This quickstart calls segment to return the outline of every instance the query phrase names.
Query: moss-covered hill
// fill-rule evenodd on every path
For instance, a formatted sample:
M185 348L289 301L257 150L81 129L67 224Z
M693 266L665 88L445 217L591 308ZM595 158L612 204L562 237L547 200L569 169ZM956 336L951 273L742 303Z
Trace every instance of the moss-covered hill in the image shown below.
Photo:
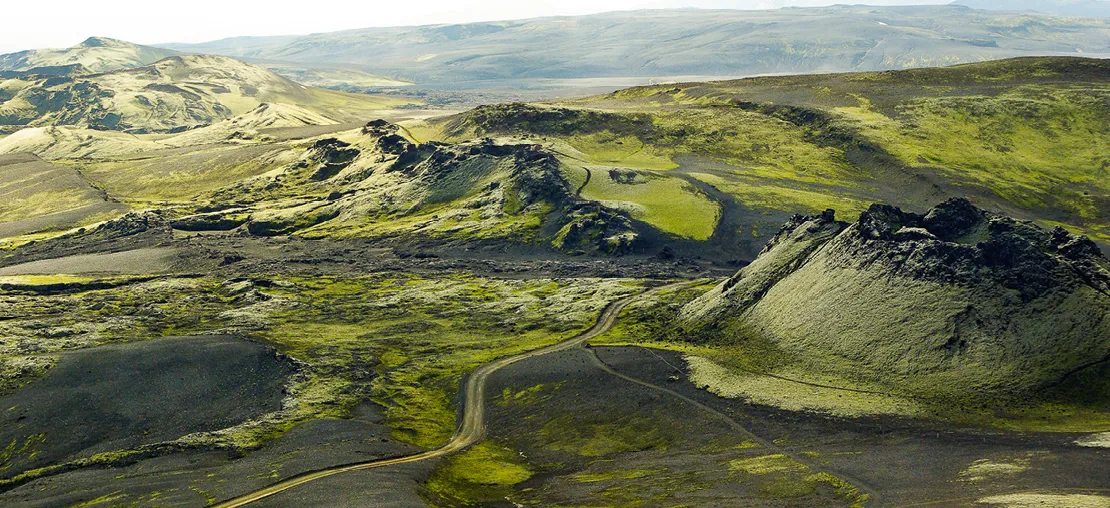
M130 43L125 41L101 37L91 37L76 46L60 49L38 49L0 55L0 71L11 71L18 72L46 68L55 68L54 71L65 71L71 73L100 73L145 66L165 58L180 54L175 51Z
M1110 357L1110 264L1091 240L1071 234L1060 228L1047 232L1029 223L982 211L963 199L952 199L919 216L888 205L873 205L851 224L834 220L831 213L795 217L780 230L755 262L683 308L686 340L741 344L763 344L768 352L766 369L793 377L836 379L843 386L879 386L885 391L923 399L968 402L1028 401L1068 383L1087 382L1084 398L1106 400L1105 365Z
M416 136L432 139L461 139L477 135L509 135L543 142L560 152L569 166L602 174L583 189L583 194L633 210L642 219L659 226L672 219L718 229L713 239L731 242L730 248L750 259L789 214L834 208L852 219L875 201L921 210L948 197L967 196L980 205L1049 226L1061 225L1105 243L1110 240L1110 105L1110 62L1093 58L1023 58L950 67L886 72L777 77L632 88L607 95L557 103L487 106L444 120L411 127ZM655 185L656 192L638 193L620 184L622 177L605 178L611 168L632 172ZM718 217L682 196L686 184L698 187L722 206ZM660 199L670 202L664 212L652 207ZM695 238L693 231L676 231Z
M214 124L250 112L265 103L294 106L329 123L336 123L363 120L374 111L405 104L409 101L311 88L290 81L262 68L225 57L198 55L184 55L165 58L149 65L95 74L71 74L59 76L37 70L12 75L0 81L0 132L13 132L21 128L64 125L101 130L125 131L130 133L175 132Z
M218 57L170 58L149 67L89 77L96 80L156 79L153 92L145 84L133 99L155 92L165 106L186 87L212 86L211 95L199 95L201 108L180 110L212 124L173 135L139 135L86 128L103 106L119 109L124 92L75 109L69 103L39 121L56 122L71 111L78 125L28 128L0 140L0 154L30 152L57 165L72 168L107 198L131 208L173 208L172 217L231 209L235 225L254 224L253 233L343 238L386 238L455 243L489 242L576 251L659 253L666 246L672 255L723 262L751 260L790 215L833 209L852 220L875 201L919 211L950 197L966 196L982 208L1091 236L1104 247L1110 239L1110 63L1078 58L1037 58L908 71L780 77L635 88L606 95L557 103L491 105L436 120L402 122L398 128L379 122L316 129L315 125L382 113L357 108L387 107L376 99L303 88L259 68ZM178 114L149 116L151 123L185 121ZM104 218L85 215L66 224L83 227ZM11 220L29 219L30 205L11 210ZM24 83L31 94L58 92ZM118 129L136 117L121 114ZM22 228L19 235L36 234L42 230ZM346 110L345 99L362 101ZM133 83L112 90L136 90Z
M210 210L231 208L233 212L206 212L179 220L179 229L212 229L212 224L230 220L229 227L243 225L249 234L265 236L292 234L310 238L372 238L411 242L497 243L550 246L563 251L600 251L615 254L630 252L640 243L636 229L626 216L576 196L576 184L566 178L556 157L536 145L475 140L455 144L435 143L415 144L402 135L399 127L384 121L374 121L360 129L318 139L287 152L286 163L268 172L234 183L205 196Z

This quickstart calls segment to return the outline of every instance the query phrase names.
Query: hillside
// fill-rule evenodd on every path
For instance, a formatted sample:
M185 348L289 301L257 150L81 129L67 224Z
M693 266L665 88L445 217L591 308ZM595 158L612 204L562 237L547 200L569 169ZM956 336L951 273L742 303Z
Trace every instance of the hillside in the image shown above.
M1110 351L1110 263L1090 240L1056 229L1050 232L1027 223L980 210L963 199L952 199L922 214L906 213L892 206L873 205L852 224L837 221L829 214L792 218L751 265L682 309L690 340L710 340L717 344L763 344L770 350L765 367L789 377L838 379L875 386L904 395L957 402L1029 402L1071 378L1086 376L1096 392L1105 394L1105 380L1098 374ZM1084 400L1099 400L1093 391Z
M183 218L177 226L191 230L206 230L217 224L243 225L250 234L261 236L296 235L316 239L364 237L416 245L454 243L505 247L534 245L569 252L630 253L638 244L638 234L629 219L575 195L575 185L564 177L558 159L535 144L498 144L482 139L455 144L414 144L400 134L398 126L377 120L360 129L321 139L294 153L293 159L277 169L223 188L205 196L213 209L230 202L239 205L232 213L211 212Z
M558 151L571 171L593 174L582 194L632 209L635 217L661 227L673 219L712 230L711 244L751 260L772 232L793 213L817 213L830 207L852 219L874 202L887 202L920 211L947 197L968 196L978 204L1051 227L1062 224L1106 242L1110 240L1110 191L1105 176L1110 130L1110 62L1069 57L1008 60L944 68L868 73L778 77L635 88L592 98L544 104L488 106L449 118L408 126L417 138L450 140L481 136L511 136L543 143ZM720 217L683 204L677 189L692 184L721 207ZM651 182L657 189L644 196L647 187L636 182Z
M0 83L0 129L11 131L26 127L63 125L102 130L115 130L133 133L174 132L208 125L250 112L264 103L288 104L317 115L316 121L335 123L364 120L372 112L406 104L410 101L351 94L307 87L290 81L262 68L221 56L186 55L167 58L146 66L97 74L72 77L54 77L36 74L24 74Z
M75 222L110 218L126 209L124 205L110 201L101 190L94 187L77 172L71 168L50 164L31 154L0 155L0 239L67 226Z
M63 49L38 49L0 55L0 71L27 71L35 68L77 66L75 72L79 74L88 73L100 73L145 66L168 57L178 55L176 51L134 44L114 39L99 37L90 37L78 45Z
M989 10L1020 11L1032 11L1055 15L1065 16L1110 17L1110 2L1102 0L958 0L952 4L965 6L976 9Z
M796 213L815 214L832 207L850 221L877 201L920 211L949 197L967 196L980 206L1051 227L1059 225L1091 236L1104 247L1110 242L1110 189L1105 178L1110 142L1110 67L1102 60L1057 57L1008 60L935 69L762 78L635 88L606 95L555 103L494 105L435 120L406 120L396 127L313 126L338 121L334 110L283 98L306 91L256 67L239 64L257 74L257 95L289 102L261 103L241 114L175 135L139 135L69 126L26 129L0 141L0 153L28 152L78 171L115 200L136 207L173 204L183 215L199 208L244 207L262 224L253 230L318 238L367 237L433 245L500 242L561 252L658 253L716 263L738 263L753 260L780 224ZM522 192L549 196L545 205L505 194L520 166L513 160L544 158L542 182L553 187ZM348 145L316 153L315 145L330 137ZM198 73L178 80L219 82L224 77ZM316 173L321 164L333 164L334 174ZM320 163L319 156L345 159Z
M164 58L150 65L101 73L12 72L0 84L0 136L0 159L20 162L4 168L13 177L2 192L11 199L1 207L0 238L18 238L22 242L110 219L157 198L189 199L200 192L211 191L281 164L273 159L289 149L278 141L351 128L375 117L405 115L393 109L410 105L411 101L312 88L287 80L265 69L221 56L186 55ZM119 47L109 44L95 46L88 42L83 56L104 62L116 55Z
M765 74L863 71L946 65L1029 55L1110 55L1105 41L1110 37L1108 20L1053 17L1034 14L979 11L957 6L883 7L873 6L838 6L817 8L752 11L720 10L651 10L475 24L366 29L291 37L237 38L198 44L164 44L174 50L224 55L267 62L294 62L304 65L353 64L372 74L443 88L482 88L492 86L552 86L544 80L615 77L742 76Z

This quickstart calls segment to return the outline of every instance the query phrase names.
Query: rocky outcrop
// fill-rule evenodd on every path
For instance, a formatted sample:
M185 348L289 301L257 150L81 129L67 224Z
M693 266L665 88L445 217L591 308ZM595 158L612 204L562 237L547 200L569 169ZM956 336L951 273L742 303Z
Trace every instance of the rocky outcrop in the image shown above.
M204 213L187 216L176 219L171 222L172 228L177 230L198 232L199 231L230 231L242 225L248 220L249 216L244 213L231 213L215 212L213 213Z
M543 107L521 103L508 103L480 106L472 110L449 118L444 125L445 132L452 135L473 134L479 136L497 134L546 135L574 135L605 130L616 134L643 136L652 132L654 128L651 116L643 113L621 114L555 107Z
M315 164L316 168L309 178L314 181L326 180L336 175L351 164L362 153L356 148L352 148L349 143L333 138L325 138L315 142L306 155L310 162Z
M487 138L458 143L417 143L402 134L402 128L380 119L367 123L356 135L320 139L281 171L253 178L217 192L218 201L251 204L263 199L285 199L288 206L254 209L246 220L245 231L252 235L269 236L306 233L308 229L394 240L407 245L498 243L508 240L519 245L551 247L570 253L626 254L636 249L641 240L635 225L626 214L582 199L564 175L561 161L543 146L531 143L503 143ZM219 216L191 216L174 224L181 229L224 227L238 227L239 223L223 222Z
M622 255L632 253L636 248L640 239L628 217L605 208L596 203L585 202L573 205L567 215L568 220L552 241L553 246L562 251L573 254L583 254L593 252L600 252L612 255Z
M1032 224L978 209L965 199L951 199L920 215L886 205L874 205L853 224L836 221L831 212L815 217L796 216L786 224L751 265L684 308L683 315L690 337L717 336L726 340L765 340L816 373L882 384L894 391L932 397L1023 395L1051 386L1080 369L1110 359L1110 264L1092 241L1059 228L1048 232Z
M105 252L114 252L161 245L172 240L172 230L169 222L159 211L146 211L130 212L116 219L46 240L25 245L0 258L0 266L7 266L42 259L61 257L69 255Z

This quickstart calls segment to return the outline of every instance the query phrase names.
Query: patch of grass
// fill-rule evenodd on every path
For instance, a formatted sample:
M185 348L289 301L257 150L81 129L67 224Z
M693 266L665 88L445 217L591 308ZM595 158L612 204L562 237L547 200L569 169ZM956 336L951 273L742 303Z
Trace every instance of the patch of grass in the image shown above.
M37 285L51 285L55 284L86 283L94 281L99 279L94 277L77 275L63 274L56 274L54 275L26 275L0 276L0 284Z
M787 210L810 214L816 214L828 209L837 210L837 219L849 221L855 220L861 212L867 209L872 203L853 194L826 188L805 188L793 183L775 180L746 179L742 177L723 177L719 175L693 172L692 176L724 192L736 197L739 202L749 208L757 210Z
M313 366L313 370L332 382L319 389L321 397L304 411L341 411L368 397L386 408L386 421L396 439L429 448L441 445L453 433L456 415L455 396L464 373L488 361L554 343L588 327L609 300L636 290L617 281L567 280L498 281L456 274L433 279L412 275L393 277L382 275L345 279L289 279L294 287L278 289L275 293L296 300L295 307L275 316L277 324L263 335L288 354Z
M74 508L78 508L99 506L111 503L117 503L128 496L121 491L117 491L74 505Z
M980 498L976 504L1000 505L1012 508L1029 508L1049 506L1065 506L1073 508L1102 508L1110 505L1110 497L1101 495L1089 494L1057 494L1033 491L1011 494L997 495Z
M224 146L169 153L156 157L122 158L105 160L85 159L69 161L57 161L80 169L81 173L116 198L128 203L141 204L169 202L191 204L196 197L216 190L247 178L265 173L293 161L294 155L287 147L279 145Z
M958 478L960 482L977 483L1002 478L1014 476L1029 470L1030 466L1030 462L1026 457L1009 461L997 461L989 459L983 459L977 460L959 473Z
M0 472L10 468L13 461L26 458L34 458L37 454L37 447L46 440L46 433L40 433L38 434L28 435L21 441L17 439L13 439L8 445L0 450Z
M852 503L853 508L860 507L872 498L869 494L861 493L858 487L840 478L825 472L821 472L808 476L807 480L823 483L834 489L836 495L847 500Z
M42 376L58 362L57 356L41 355L34 356L16 356L8 357L0 356L0 394L12 391L21 387Z
M793 473L808 470L808 466L798 462L784 454L773 454L733 460L729 462L728 466L730 470L741 471L751 475L764 475L774 473Z
M556 150L561 150L563 143L573 150L571 154L578 156L585 162L598 165L618 165L622 167L652 170L669 170L677 167L666 152L631 135L622 135L607 131L599 132L589 132L560 139L561 142L554 145Z
M784 454L770 454L730 460L727 464L729 470L742 476L744 482L755 486L757 494L761 497L771 499L801 498L818 494L820 490L831 489L834 497L848 501L853 506L860 506L871 497L861 493L857 487L827 472L812 472L810 467L791 458Z
M712 235L720 215L719 205L688 183L679 178L644 172L637 172L599 167L592 167L593 177L581 192L582 197L599 202L608 207L627 211L632 217L648 223L662 231L697 240L706 240Z
M580 419L569 415L562 415L548 421L537 433L537 442L546 449L555 450L587 457L602 457L614 454L653 449L666 449L668 445L679 438L670 429L658 427L653 418L640 415L624 415L616 418L606 417L587 416Z
M494 403L500 406L529 405L534 405L542 402L550 398L549 392L560 389L564 383L550 384L540 384L527 388L518 391L514 391L510 388L506 387L501 394L494 398Z
M468 506L475 506L488 501L501 500L513 492L512 487L531 478L533 474L528 468L519 453L491 441L487 440L470 448L464 452L447 458L438 465L428 478L424 485L428 492L428 499L433 505Z
M598 473L583 473L571 475L571 479L577 482L584 483L591 483L615 481L623 481L650 477L657 474L664 472L664 470L658 469L635 469L619 470L620 469Z

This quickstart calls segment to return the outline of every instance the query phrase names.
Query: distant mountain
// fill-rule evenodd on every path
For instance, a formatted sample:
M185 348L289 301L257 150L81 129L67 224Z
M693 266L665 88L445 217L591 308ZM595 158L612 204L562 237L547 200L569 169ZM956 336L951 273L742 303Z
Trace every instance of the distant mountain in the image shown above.
M128 42L102 37L90 37L80 44L69 48L61 49L38 49L0 55L0 71L27 71L33 69L47 67L66 67L79 65L81 70L88 73L99 73L145 66L170 56L179 55L176 51L134 44Z
M952 5L899 7L858 6L752 11L724 10L650 10L498 22L392 28L373 28L292 37L236 38L197 44L170 44L162 46L174 50L226 55L262 63L293 62L311 67L326 64L357 66L374 75L439 87L478 88L495 81L617 77L713 76L883 70L955 64L1030 55L1059 55L1110 56L1110 20L1051 17L1037 14L982 11Z
M363 120L369 112L406 103L406 101L317 89L295 83L263 68L222 56L183 55L166 58L150 65L92 75L64 76L43 75L31 73L6 81L0 89L0 130L14 131L26 127L65 125L102 130L117 130L135 133L176 131L213 124L253 111L264 103L295 105L301 116L319 123L335 123Z
M951 4L969 7L976 9L1004 11L1033 11L1047 14L1073 16L1110 17L1110 2L1102 0L957 0Z

